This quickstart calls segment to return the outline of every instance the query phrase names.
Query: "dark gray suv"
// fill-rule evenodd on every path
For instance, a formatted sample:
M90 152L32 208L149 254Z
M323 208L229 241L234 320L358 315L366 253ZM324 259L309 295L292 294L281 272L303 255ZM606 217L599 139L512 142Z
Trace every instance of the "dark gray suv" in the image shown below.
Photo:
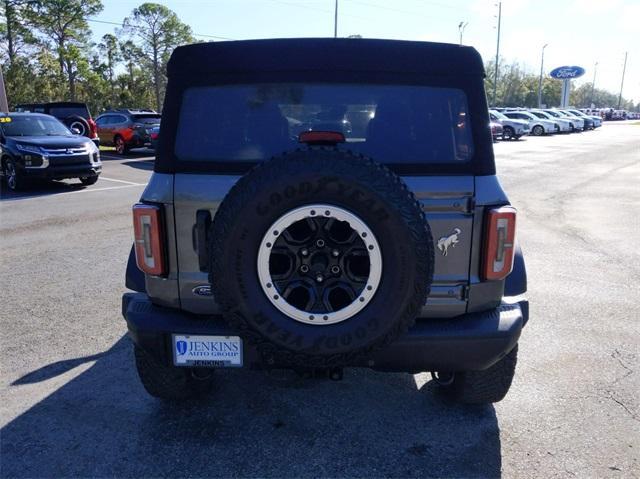
M138 374L148 393L164 399L181 400L211 390L215 368L292 369L304 375L323 375L338 380L347 366L410 373L427 371L448 396L469 404L501 401L510 387L515 370L518 338L528 318L524 261L515 241L516 215L496 177L481 57L473 48L433 43L353 39L297 39L226 42L190 45L176 49L170 61L162 127L153 174L140 202L133 207L135 241L127 269L128 292L123 297L123 313L133 340Z

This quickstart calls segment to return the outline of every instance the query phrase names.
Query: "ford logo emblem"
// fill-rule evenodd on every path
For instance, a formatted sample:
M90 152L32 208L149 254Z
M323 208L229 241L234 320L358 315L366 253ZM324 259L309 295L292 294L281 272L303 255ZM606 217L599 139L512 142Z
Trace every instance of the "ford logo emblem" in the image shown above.
M563 80L568 79L574 79L580 77L585 74L585 69L581 67L577 66L562 66L554 69L549 73L550 77Z
M200 296L212 296L211 286L209 285L199 285L192 289L193 294Z

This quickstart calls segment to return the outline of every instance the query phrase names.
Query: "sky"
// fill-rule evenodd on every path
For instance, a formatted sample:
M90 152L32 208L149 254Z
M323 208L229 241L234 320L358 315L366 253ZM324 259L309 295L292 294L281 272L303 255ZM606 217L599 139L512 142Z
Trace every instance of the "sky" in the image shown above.
M545 43L544 74L559 66L568 65L582 66L587 71L583 77L575 81L576 85L592 81L596 62L596 87L606 89L617 94L620 89L625 50L628 54L623 96L640 103L640 0L502 0L502 13L500 54L507 62L516 61L532 72L539 74L542 48ZM467 22L462 43L475 47L486 61L495 57L496 51L498 0L339 0L338 37L359 34L366 38L382 38L459 43L459 22ZM198 39L208 41L295 37L333 37L335 0L154 0L167 6L192 28ZM117 26L98 22L119 22L144 0L103 0L104 10L90 23L96 42L104 33L112 33Z

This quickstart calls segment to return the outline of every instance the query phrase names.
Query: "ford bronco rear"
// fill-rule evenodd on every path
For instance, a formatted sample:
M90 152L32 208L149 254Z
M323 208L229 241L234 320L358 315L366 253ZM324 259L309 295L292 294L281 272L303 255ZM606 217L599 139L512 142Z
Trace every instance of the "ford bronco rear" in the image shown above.
M148 393L166 399L184 399L210 390L215 368L291 369L306 374L325 372L338 379L346 366L409 373L430 371L435 381L454 399L471 403L497 402L505 396L514 377L518 340L528 316L524 262L515 242L516 214L496 178L481 58L473 48L431 43L351 39L299 39L228 42L178 47L170 60L162 127L154 172L139 204L133 207L135 241L127 270L127 286L135 292L123 295L123 311L133 343L139 376Z

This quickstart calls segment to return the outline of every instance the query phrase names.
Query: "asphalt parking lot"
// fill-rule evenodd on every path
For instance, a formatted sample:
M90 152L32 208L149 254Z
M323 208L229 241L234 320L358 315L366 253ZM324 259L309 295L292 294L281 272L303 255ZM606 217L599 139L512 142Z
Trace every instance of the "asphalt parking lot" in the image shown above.
M528 265L531 318L520 342L520 363L510 395L494 407L478 408L446 405L434 391L427 375L388 374L348 369L342 382L275 377L251 371L221 371L217 391L205 400L169 407L146 395L134 372L132 351L120 313L126 261L132 238L130 206L138 199L151 173L152 157L145 151L122 158L104 153L103 176L90 188L70 181L15 195L3 190L0 205L0 289L2 296L0 348L1 477L289 476L370 477L640 477L640 307L638 302L640 273L640 124L606 124L597 131L500 143L495 146L499 174L513 204L519 209L519 238Z

